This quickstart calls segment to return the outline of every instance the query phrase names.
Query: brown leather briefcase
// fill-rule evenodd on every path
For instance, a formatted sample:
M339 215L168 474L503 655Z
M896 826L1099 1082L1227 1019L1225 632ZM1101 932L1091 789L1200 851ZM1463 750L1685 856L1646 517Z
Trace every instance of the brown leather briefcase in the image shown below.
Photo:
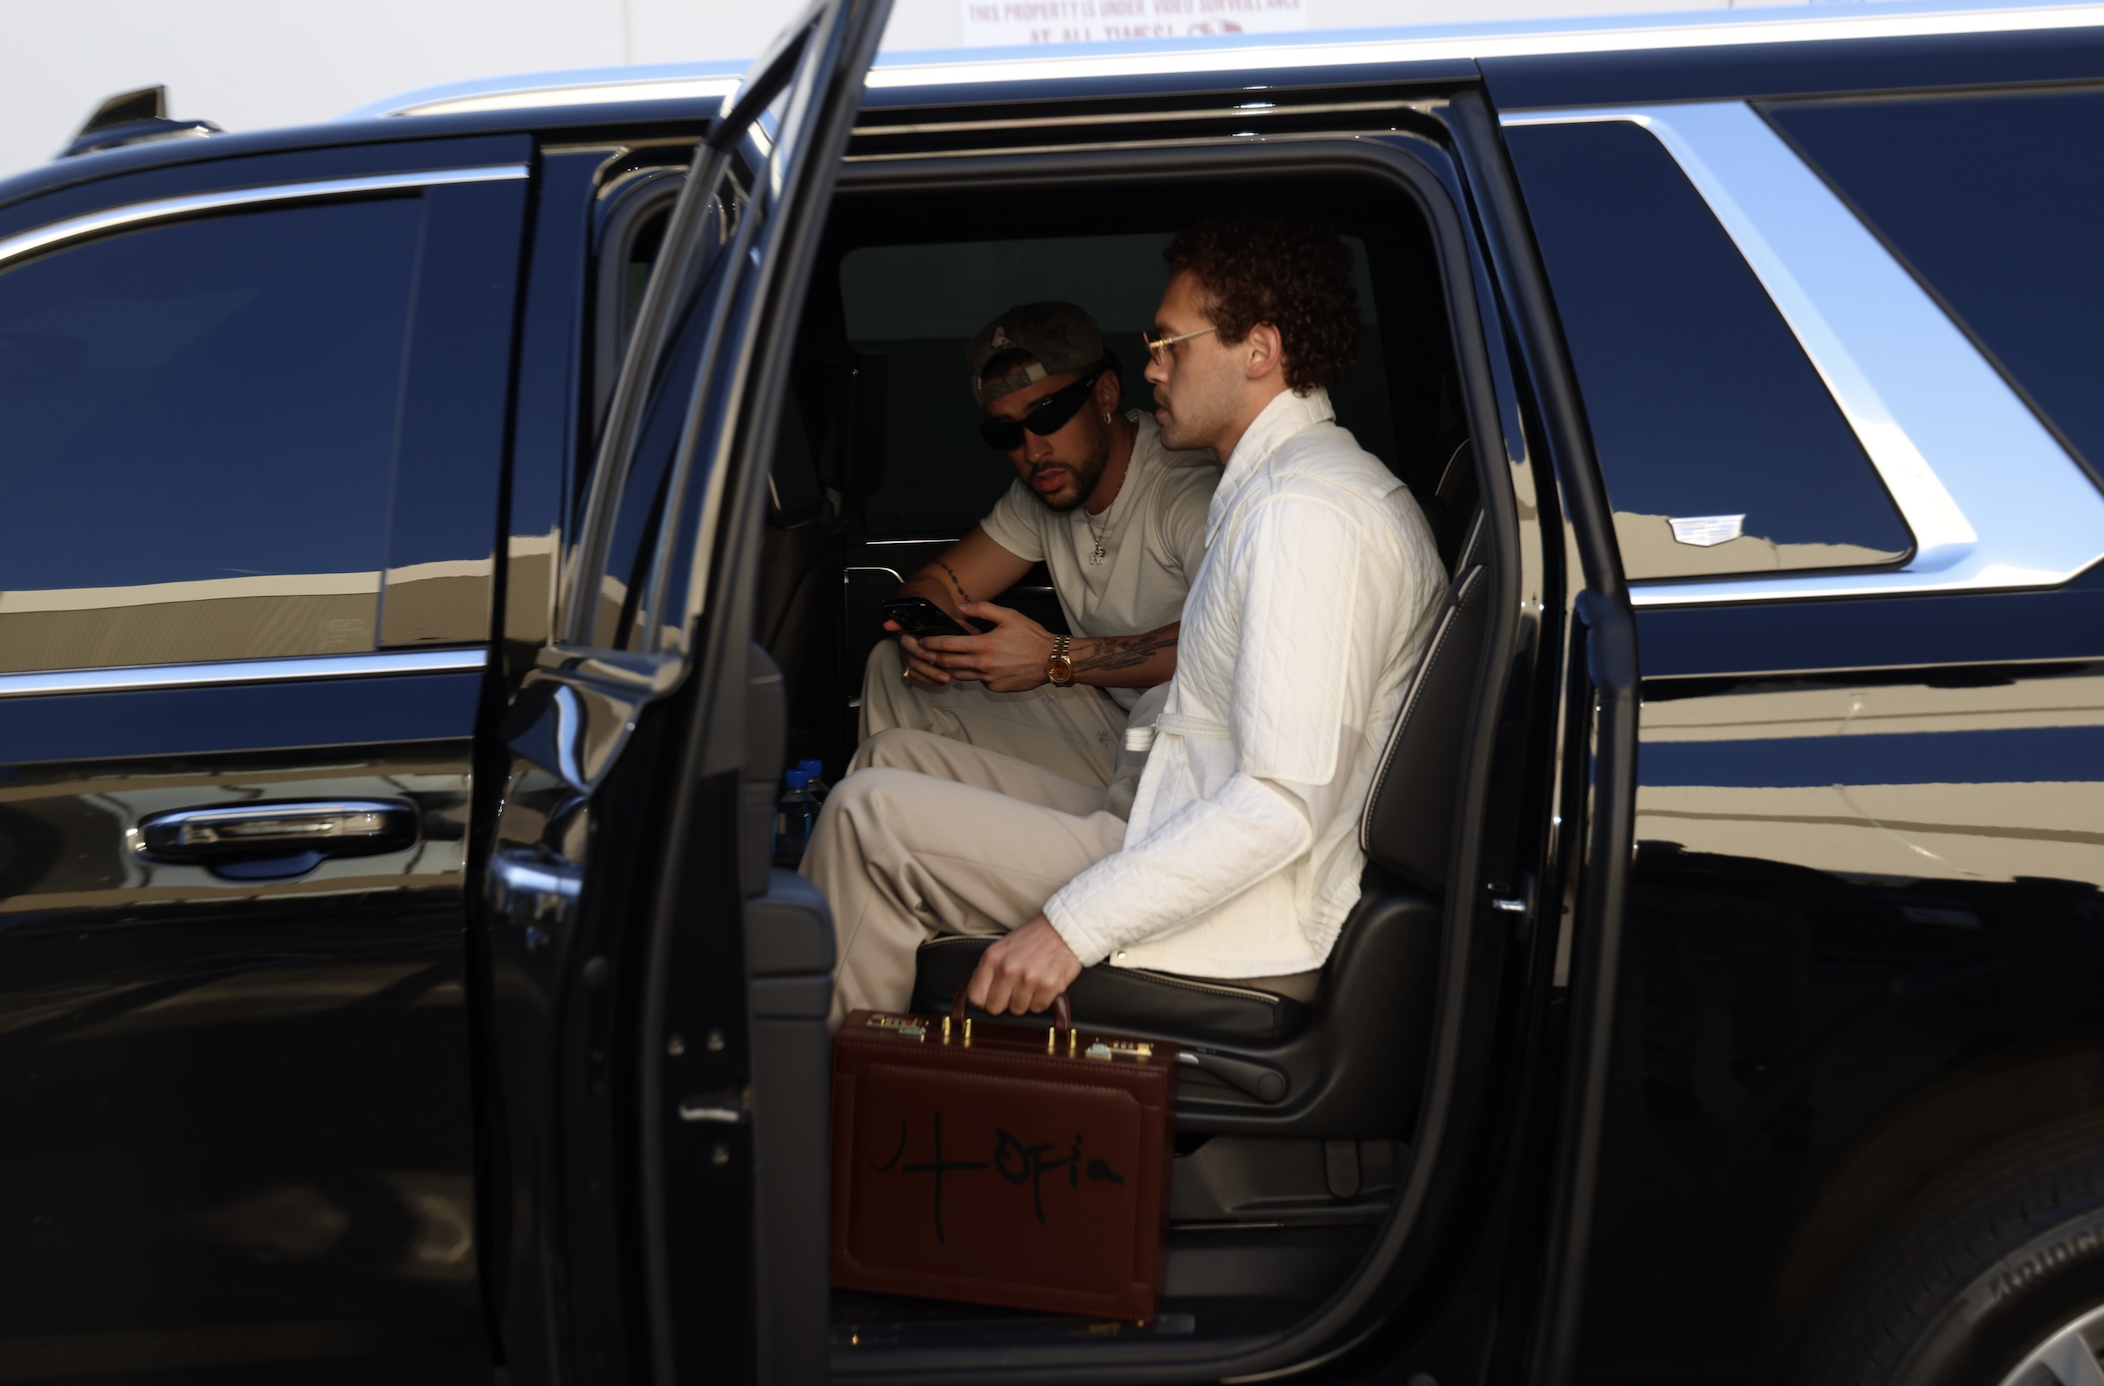
M1143 1321L1153 1318L1158 1303L1178 1053L1176 1045L1073 1031L1065 997L1056 1002L1053 1028L966 1021L961 989L951 1017L853 1011L833 1037L831 1279L848 1288Z

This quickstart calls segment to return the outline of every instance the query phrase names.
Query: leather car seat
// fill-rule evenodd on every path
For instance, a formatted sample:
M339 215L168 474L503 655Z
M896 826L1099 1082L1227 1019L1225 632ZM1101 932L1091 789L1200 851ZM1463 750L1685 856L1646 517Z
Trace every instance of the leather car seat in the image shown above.
M1076 1024L1147 1038L1175 1040L1183 1047L1177 1113L1178 1132L1227 1132L1335 1139L1408 1136L1425 1077L1464 732L1475 695L1490 606L1488 572L1472 563L1452 583L1424 659L1389 738L1361 820L1360 839L1368 858L1360 899L1342 928L1312 1001L1306 1004L1233 982L1098 965L1085 970L1068 992ZM918 953L914 1009L943 1013L992 940L946 935L927 942ZM1471 524L1463 557L1472 557L1482 527Z

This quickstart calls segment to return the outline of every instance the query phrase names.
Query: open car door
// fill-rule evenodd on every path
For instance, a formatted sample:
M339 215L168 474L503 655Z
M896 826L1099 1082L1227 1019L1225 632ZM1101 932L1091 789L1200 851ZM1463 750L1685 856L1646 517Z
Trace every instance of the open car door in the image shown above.
M794 875L768 871L772 807L784 747L780 681L751 641L750 548L759 544L776 416L815 241L890 0L820 0L753 66L698 148L638 315L576 529L565 541L560 638L542 650L503 723L504 788L488 856L488 996L492 1311L512 1380L821 1381L826 1353L826 1012L833 936L823 902Z

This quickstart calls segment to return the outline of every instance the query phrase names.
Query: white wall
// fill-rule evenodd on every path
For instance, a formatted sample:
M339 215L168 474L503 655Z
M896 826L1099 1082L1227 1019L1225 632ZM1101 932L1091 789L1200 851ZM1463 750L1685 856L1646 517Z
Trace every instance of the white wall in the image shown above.
M69 139L102 98L126 89L161 83L169 86L171 115L212 120L231 131L320 121L394 92L472 77L512 72L743 55L758 50L793 10L789 0L317 0L0 0L0 176L48 158Z
M315 122L395 92L474 77L526 71L742 56L755 52L801 5L787 0L286 0L0 0L0 177L50 158L106 95L159 82L169 86L171 115L213 120L231 131ZM1728 7L1732 0L1305 0L1306 23L1315 28ZM898 0L885 46L896 49L948 48L964 40L963 0Z

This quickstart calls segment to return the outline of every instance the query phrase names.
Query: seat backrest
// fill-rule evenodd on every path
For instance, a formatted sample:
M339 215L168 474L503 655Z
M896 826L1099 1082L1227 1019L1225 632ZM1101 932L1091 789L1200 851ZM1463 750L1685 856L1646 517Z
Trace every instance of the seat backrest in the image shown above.
M1422 661L1385 748L1361 818L1360 842L1371 861L1435 893L1444 890L1452 832L1456 815L1461 758L1468 718L1476 699L1476 682L1489 619L1488 574L1480 564L1471 563L1477 539L1465 542L1462 567L1452 583ZM1470 532L1480 536L1481 525L1470 525Z

